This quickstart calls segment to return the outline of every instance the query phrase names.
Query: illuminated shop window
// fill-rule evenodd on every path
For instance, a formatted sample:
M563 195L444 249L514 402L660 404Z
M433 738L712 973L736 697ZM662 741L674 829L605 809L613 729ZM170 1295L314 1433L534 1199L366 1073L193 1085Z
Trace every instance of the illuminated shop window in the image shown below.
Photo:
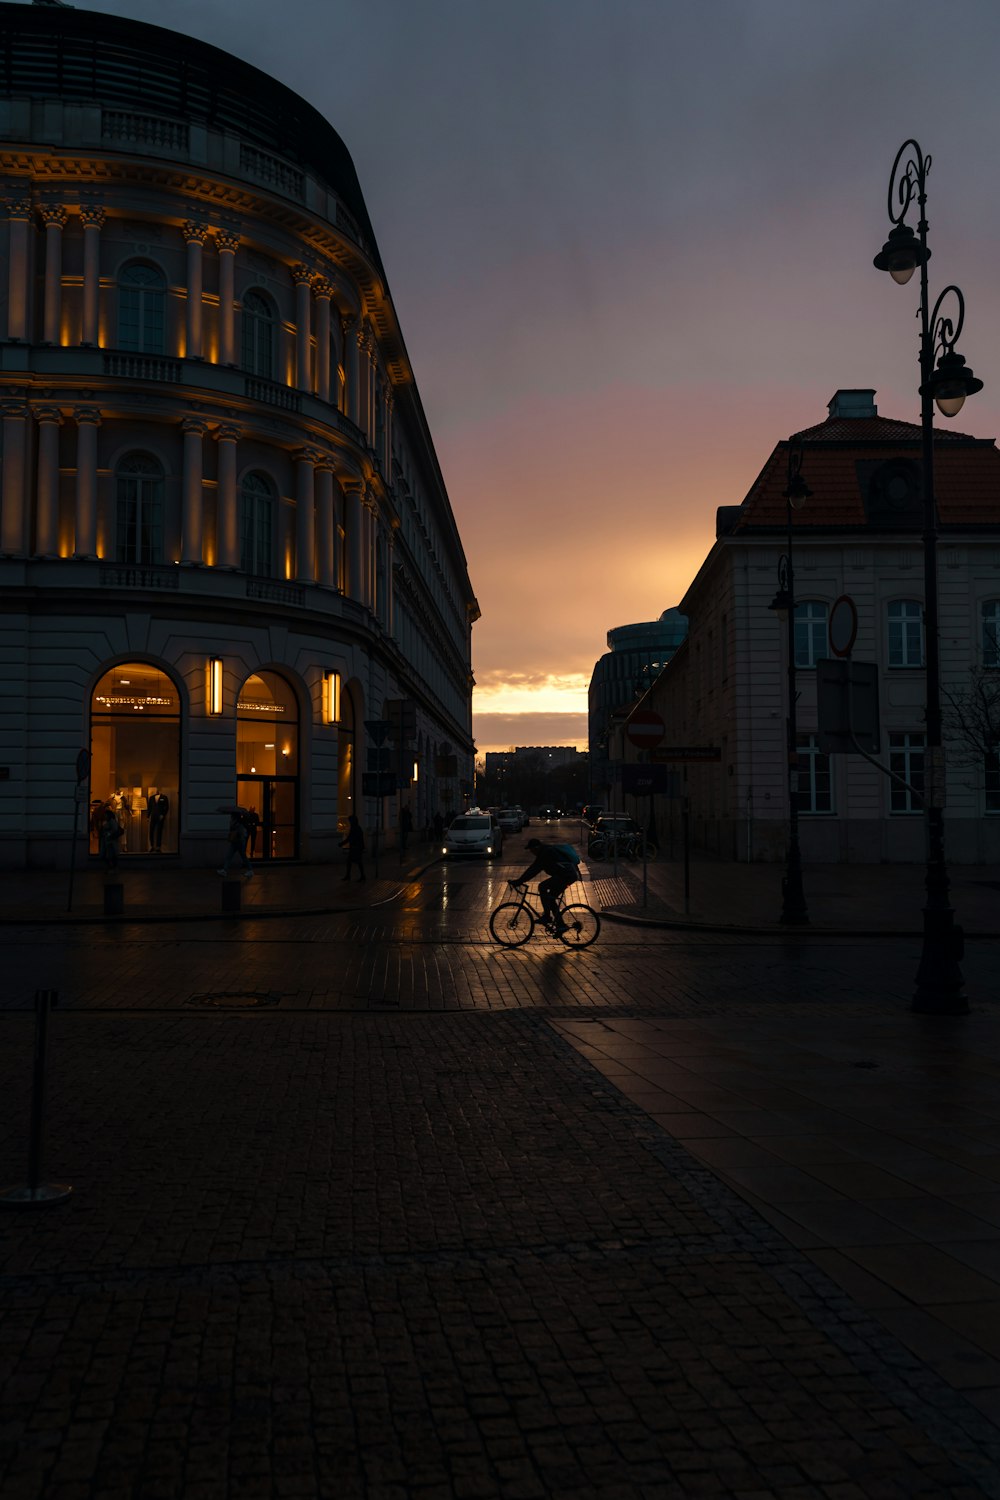
M113 667L98 682L91 697L90 853L98 854L99 830L109 806L123 830L118 846L121 856L176 853L178 848L180 775L180 699L177 687L167 674L148 663L130 662Z
M239 805L254 809L261 823L255 854L262 859L291 859L297 856L298 822L299 709L297 699L289 682L277 672L263 670L250 676L240 689L237 701L237 784Z

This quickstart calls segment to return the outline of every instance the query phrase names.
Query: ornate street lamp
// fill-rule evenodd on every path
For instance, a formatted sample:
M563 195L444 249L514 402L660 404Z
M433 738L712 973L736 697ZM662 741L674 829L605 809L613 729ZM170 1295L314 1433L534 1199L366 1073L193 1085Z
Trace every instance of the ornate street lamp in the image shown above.
M809 919L802 881L801 860L798 830L798 752L796 718L795 608L792 511L801 507L812 494L801 474L802 450L801 439L789 438L787 455L786 512L787 552L778 561L778 590L770 607L786 624L788 710L786 720L786 776L789 805L789 842L786 863L786 873L782 883L782 909L779 921L785 925L807 925Z
M926 711L926 756L923 800L927 834L926 903L923 912L923 943L912 1006L919 1013L964 1014L968 1009L961 966L962 931L954 922L945 857L943 816L945 777L941 708L936 547L938 531L933 472L933 402L946 418L958 414L966 397L983 388L954 347L964 324L964 300L958 286L948 285L930 310L926 267L931 253L927 245L926 180L932 161L912 138L901 146L894 161L888 192L888 215L894 227L873 264L904 286L917 269L920 273L920 383L924 521L923 538L925 599ZM915 197L919 213L916 233L903 221ZM957 320L942 315L941 306L951 294L957 303Z

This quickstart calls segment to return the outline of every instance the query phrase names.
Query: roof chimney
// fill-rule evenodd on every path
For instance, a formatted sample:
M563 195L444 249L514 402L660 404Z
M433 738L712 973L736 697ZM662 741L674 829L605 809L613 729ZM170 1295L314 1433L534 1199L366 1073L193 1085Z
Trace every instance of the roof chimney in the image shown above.
M847 418L852 419L876 417L878 414L874 399L875 392L873 388L839 389L828 404L828 413L830 418Z

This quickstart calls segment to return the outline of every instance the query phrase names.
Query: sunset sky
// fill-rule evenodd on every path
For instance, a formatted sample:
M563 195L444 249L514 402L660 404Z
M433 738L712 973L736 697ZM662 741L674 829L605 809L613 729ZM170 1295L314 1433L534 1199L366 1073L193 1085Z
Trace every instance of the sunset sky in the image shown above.
M932 297L952 280L966 293L967 327L959 346L987 387L959 416L960 429L988 438L1000 433L1000 196L995 175L1000 127L1000 9L995 0L836 0L698 0L505 0L148 0L116 0L91 7L161 24L225 47L272 74L318 106L345 140L356 165L484 614L474 633L475 729L480 753L514 744L586 744L586 685L610 627L653 618L678 601L713 540L716 506L740 502L776 440L821 420L837 387L875 386L881 413L917 421L917 284L900 289L870 264L887 233L886 187L896 148L911 134L933 158L929 189Z

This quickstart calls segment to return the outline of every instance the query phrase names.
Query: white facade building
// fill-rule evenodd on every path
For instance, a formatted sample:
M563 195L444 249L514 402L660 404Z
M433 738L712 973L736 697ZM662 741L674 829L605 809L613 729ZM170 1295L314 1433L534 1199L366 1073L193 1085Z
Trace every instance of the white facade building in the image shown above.
M842 391L831 400L828 420L801 433L801 474L813 494L793 515L799 806L802 859L821 862L922 861L925 832L920 800L857 754L823 755L818 746L816 660L829 657L828 624L832 604L845 594L854 601L859 619L853 659L877 664L881 747L877 758L917 789L923 786L925 722L923 518L920 426L877 416L873 391ZM719 510L717 539L679 606L689 621L688 638L642 702L665 718L665 748L692 752L671 762L690 801L692 842L731 859L784 859L788 837L786 632L770 607L778 588L778 563L786 549L787 442L778 444L741 505ZM978 864L1000 860L1000 762L996 753L978 753L955 737L949 698L965 695L976 677L1000 697L1000 455L993 441L935 430L935 486L940 524L938 559L941 672L947 755L946 841L949 860ZM678 829L681 802L663 800L663 825Z
M109 800L122 811L129 857L155 851L195 865L217 859L224 803L253 804L264 822L258 858L330 857L349 813L390 830L404 802L418 827L454 805L472 779L471 627L478 614L459 537L352 162L341 140L320 115L282 85L225 53L159 28L86 11L0 4L2 182L0 228L0 607L0 860L8 867L64 865L69 859L78 751L91 756L80 796L92 816ZM404 787L390 798L364 797L368 721L387 719L402 699L410 732L392 759Z

